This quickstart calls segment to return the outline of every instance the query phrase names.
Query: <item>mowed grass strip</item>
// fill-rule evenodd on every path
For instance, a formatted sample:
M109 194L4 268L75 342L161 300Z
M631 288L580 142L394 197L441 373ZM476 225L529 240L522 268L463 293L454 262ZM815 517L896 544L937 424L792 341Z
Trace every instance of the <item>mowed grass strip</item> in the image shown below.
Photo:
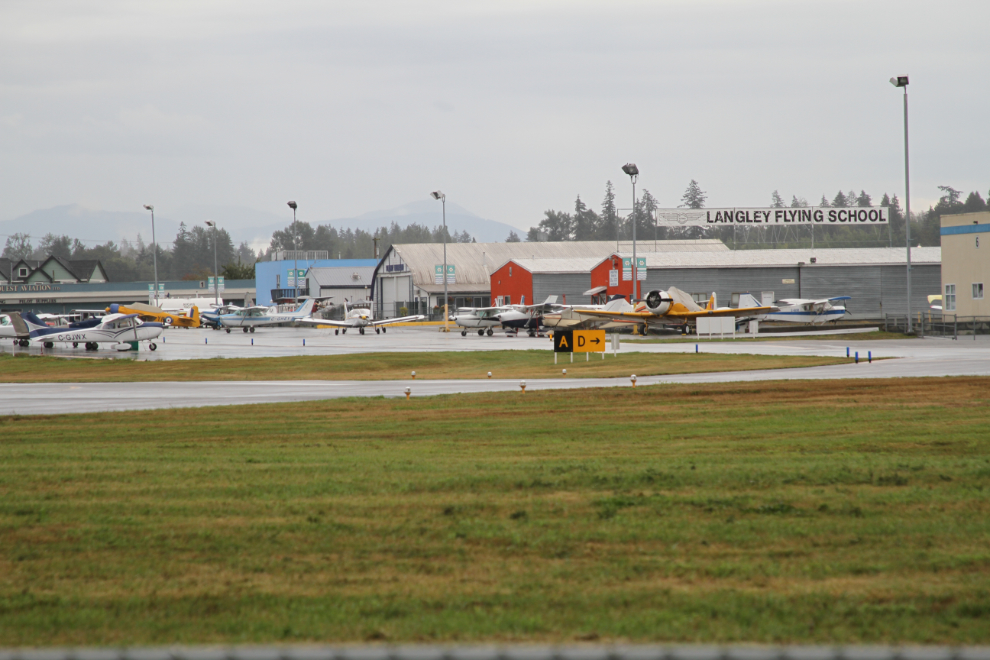
M990 643L990 378L755 383L467 395L387 400L354 400L106 414L0 418L0 646L389 641L393 642L634 641L985 644Z
M562 378L562 368L568 369L567 377L627 377L631 374L652 375L808 367L851 362L846 357L680 354L621 353L614 357L610 354L603 360L600 354L592 354L589 362L579 353L571 365L569 354L559 354L556 366L551 351L532 350L394 353L373 353L349 355L159 361L68 359L40 356L0 355L0 382L112 382L295 380L375 380L408 379L415 370L417 379L484 379L491 370L493 378Z
M916 339L918 336L884 331L860 332L844 334L832 334L798 335L767 333L763 336L754 337L743 335L721 338L715 336L711 339L707 336L682 336L678 335L663 337L634 337L624 338L624 341L635 343L659 344L668 343L699 343L703 344L711 342L755 342L778 341L837 341L841 342L871 340ZM815 331L822 328L818 327L810 330Z

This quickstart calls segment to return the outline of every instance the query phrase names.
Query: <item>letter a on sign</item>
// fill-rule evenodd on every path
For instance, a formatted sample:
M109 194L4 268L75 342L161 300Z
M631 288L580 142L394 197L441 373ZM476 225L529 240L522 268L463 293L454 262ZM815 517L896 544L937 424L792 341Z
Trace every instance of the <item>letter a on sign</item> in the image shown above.
M554 347L554 352L564 352L569 353L573 352L573 331L555 331L553 335Z

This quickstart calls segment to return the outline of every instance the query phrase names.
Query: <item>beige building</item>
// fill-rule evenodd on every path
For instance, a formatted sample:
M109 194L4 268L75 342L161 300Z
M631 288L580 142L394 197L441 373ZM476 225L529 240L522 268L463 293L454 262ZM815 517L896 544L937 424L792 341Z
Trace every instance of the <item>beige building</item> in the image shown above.
M946 216L941 217L942 266L941 271L943 313L959 317L990 316L990 291L984 291L990 284L990 211Z

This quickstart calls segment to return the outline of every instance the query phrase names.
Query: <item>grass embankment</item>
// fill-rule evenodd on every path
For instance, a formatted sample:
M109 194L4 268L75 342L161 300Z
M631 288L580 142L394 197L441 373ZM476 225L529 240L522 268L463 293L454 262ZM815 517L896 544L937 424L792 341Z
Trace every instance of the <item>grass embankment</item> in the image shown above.
M695 335L659 337L634 337L623 338L623 341L635 343L692 343L723 342L753 342L813 340L842 342L847 341L906 339L915 339L917 336L881 331L874 332L861 332L845 334L815 335L791 335L783 334L777 337L772 333L762 336L752 337L744 335L735 338L729 337L721 339L714 335L710 340L707 336L699 337Z
M418 379L486 379L488 370L497 378L561 378L561 368L568 368L568 377L627 377L632 373L639 375L656 375L818 366L850 362L844 357L788 356L628 353L602 358L594 353L588 363L580 353L572 365L567 354L560 354L555 367L551 351L521 350L498 351L391 353L376 353L348 355L158 361L114 360L75 360L50 357L0 355L0 382L108 382L298 380L373 380L408 379L415 369Z
M680 641L990 643L990 379L958 378L734 384L447 396L407 400L345 400L205 409L0 419L0 646L274 642L279 641L471 641L676 640Z

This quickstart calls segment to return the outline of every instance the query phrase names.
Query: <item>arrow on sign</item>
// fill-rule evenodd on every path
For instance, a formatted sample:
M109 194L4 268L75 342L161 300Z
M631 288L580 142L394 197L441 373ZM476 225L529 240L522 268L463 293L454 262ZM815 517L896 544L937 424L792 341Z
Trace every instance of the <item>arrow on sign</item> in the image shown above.
M601 343L601 340L597 338L596 338L588 343L593 343L597 344Z

